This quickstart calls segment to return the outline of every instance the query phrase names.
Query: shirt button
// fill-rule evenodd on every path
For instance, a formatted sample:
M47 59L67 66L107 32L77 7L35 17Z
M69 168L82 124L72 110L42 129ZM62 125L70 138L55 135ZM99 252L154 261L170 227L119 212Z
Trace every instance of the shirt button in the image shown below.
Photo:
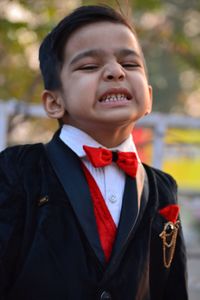
M112 194L109 198L109 201L112 203L114 203L118 200L117 199L116 195Z
M110 294L111 293L109 293L105 291L103 291L101 295L100 300L112 300L112 298Z

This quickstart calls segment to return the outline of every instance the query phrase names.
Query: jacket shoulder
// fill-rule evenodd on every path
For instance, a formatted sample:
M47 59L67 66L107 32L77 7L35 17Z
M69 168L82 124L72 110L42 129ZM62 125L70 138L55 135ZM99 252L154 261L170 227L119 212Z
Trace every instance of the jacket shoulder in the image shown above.
M164 207L164 206L177 203L177 184L175 179L169 174L165 172L150 166L146 165L144 165L149 181L149 185L154 184L155 186L155 192L157 193L159 200L159 207Z
M21 161L22 158L29 154L34 153L41 150L43 148L43 144L41 143L38 143L34 144L29 144L13 146L7 148L0 152L0 158L1 160L5 158L12 159L16 159Z
M43 149L44 148L42 143L37 143L39 144L30 144L15 146L9 147L4 150L0 153L0 168L1 168L7 165L7 169L12 164L12 168L17 169L21 166L26 163L28 159L32 158L32 160L37 159L42 155Z
M43 144L35 144L31 145L16 146L10 147L4 150L0 154L0 189L1 187L0 195L5 190L7 194L15 191L15 187L18 187L21 176L25 169L29 168L38 164L43 152L44 154L44 150Z

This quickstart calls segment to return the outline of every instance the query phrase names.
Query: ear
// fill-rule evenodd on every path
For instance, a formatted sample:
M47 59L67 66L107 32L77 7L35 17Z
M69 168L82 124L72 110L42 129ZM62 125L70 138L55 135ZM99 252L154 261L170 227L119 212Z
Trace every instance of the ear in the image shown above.
M49 117L55 119L61 119L63 116L65 112L65 109L63 103L62 98L59 92L44 90L41 96L42 98L44 108L48 116Z
M151 85L148 86L149 94L149 100L148 101L145 115L149 115L147 114L151 113L152 109L153 95L153 90Z

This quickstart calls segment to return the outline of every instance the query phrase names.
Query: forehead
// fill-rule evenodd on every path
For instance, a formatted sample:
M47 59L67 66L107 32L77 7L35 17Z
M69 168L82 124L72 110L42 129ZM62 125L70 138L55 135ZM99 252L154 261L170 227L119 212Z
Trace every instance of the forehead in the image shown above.
M67 42L65 46L64 53L65 58L70 58L75 55L79 52L86 50L94 49L99 49L109 53L110 52L115 51L122 48L132 49L140 55L140 48L137 40L133 32L126 26L122 24L114 23L106 21L105 22L91 23L93 24L86 25L76 30L70 37Z

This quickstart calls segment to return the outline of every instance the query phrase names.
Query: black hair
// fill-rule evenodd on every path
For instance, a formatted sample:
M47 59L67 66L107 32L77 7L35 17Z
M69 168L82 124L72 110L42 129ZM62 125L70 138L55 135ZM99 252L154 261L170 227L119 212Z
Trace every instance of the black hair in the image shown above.
M135 30L123 15L112 8L107 6L89 5L91 6L82 6L76 9L70 14L63 18L53 30L46 36L41 44L39 51L39 55L40 67L42 74L45 88L51 90L61 89L60 73L63 63L63 54L66 43L70 36L79 28L89 24L103 21L107 21L115 23L122 24L128 27L134 34L136 36Z

